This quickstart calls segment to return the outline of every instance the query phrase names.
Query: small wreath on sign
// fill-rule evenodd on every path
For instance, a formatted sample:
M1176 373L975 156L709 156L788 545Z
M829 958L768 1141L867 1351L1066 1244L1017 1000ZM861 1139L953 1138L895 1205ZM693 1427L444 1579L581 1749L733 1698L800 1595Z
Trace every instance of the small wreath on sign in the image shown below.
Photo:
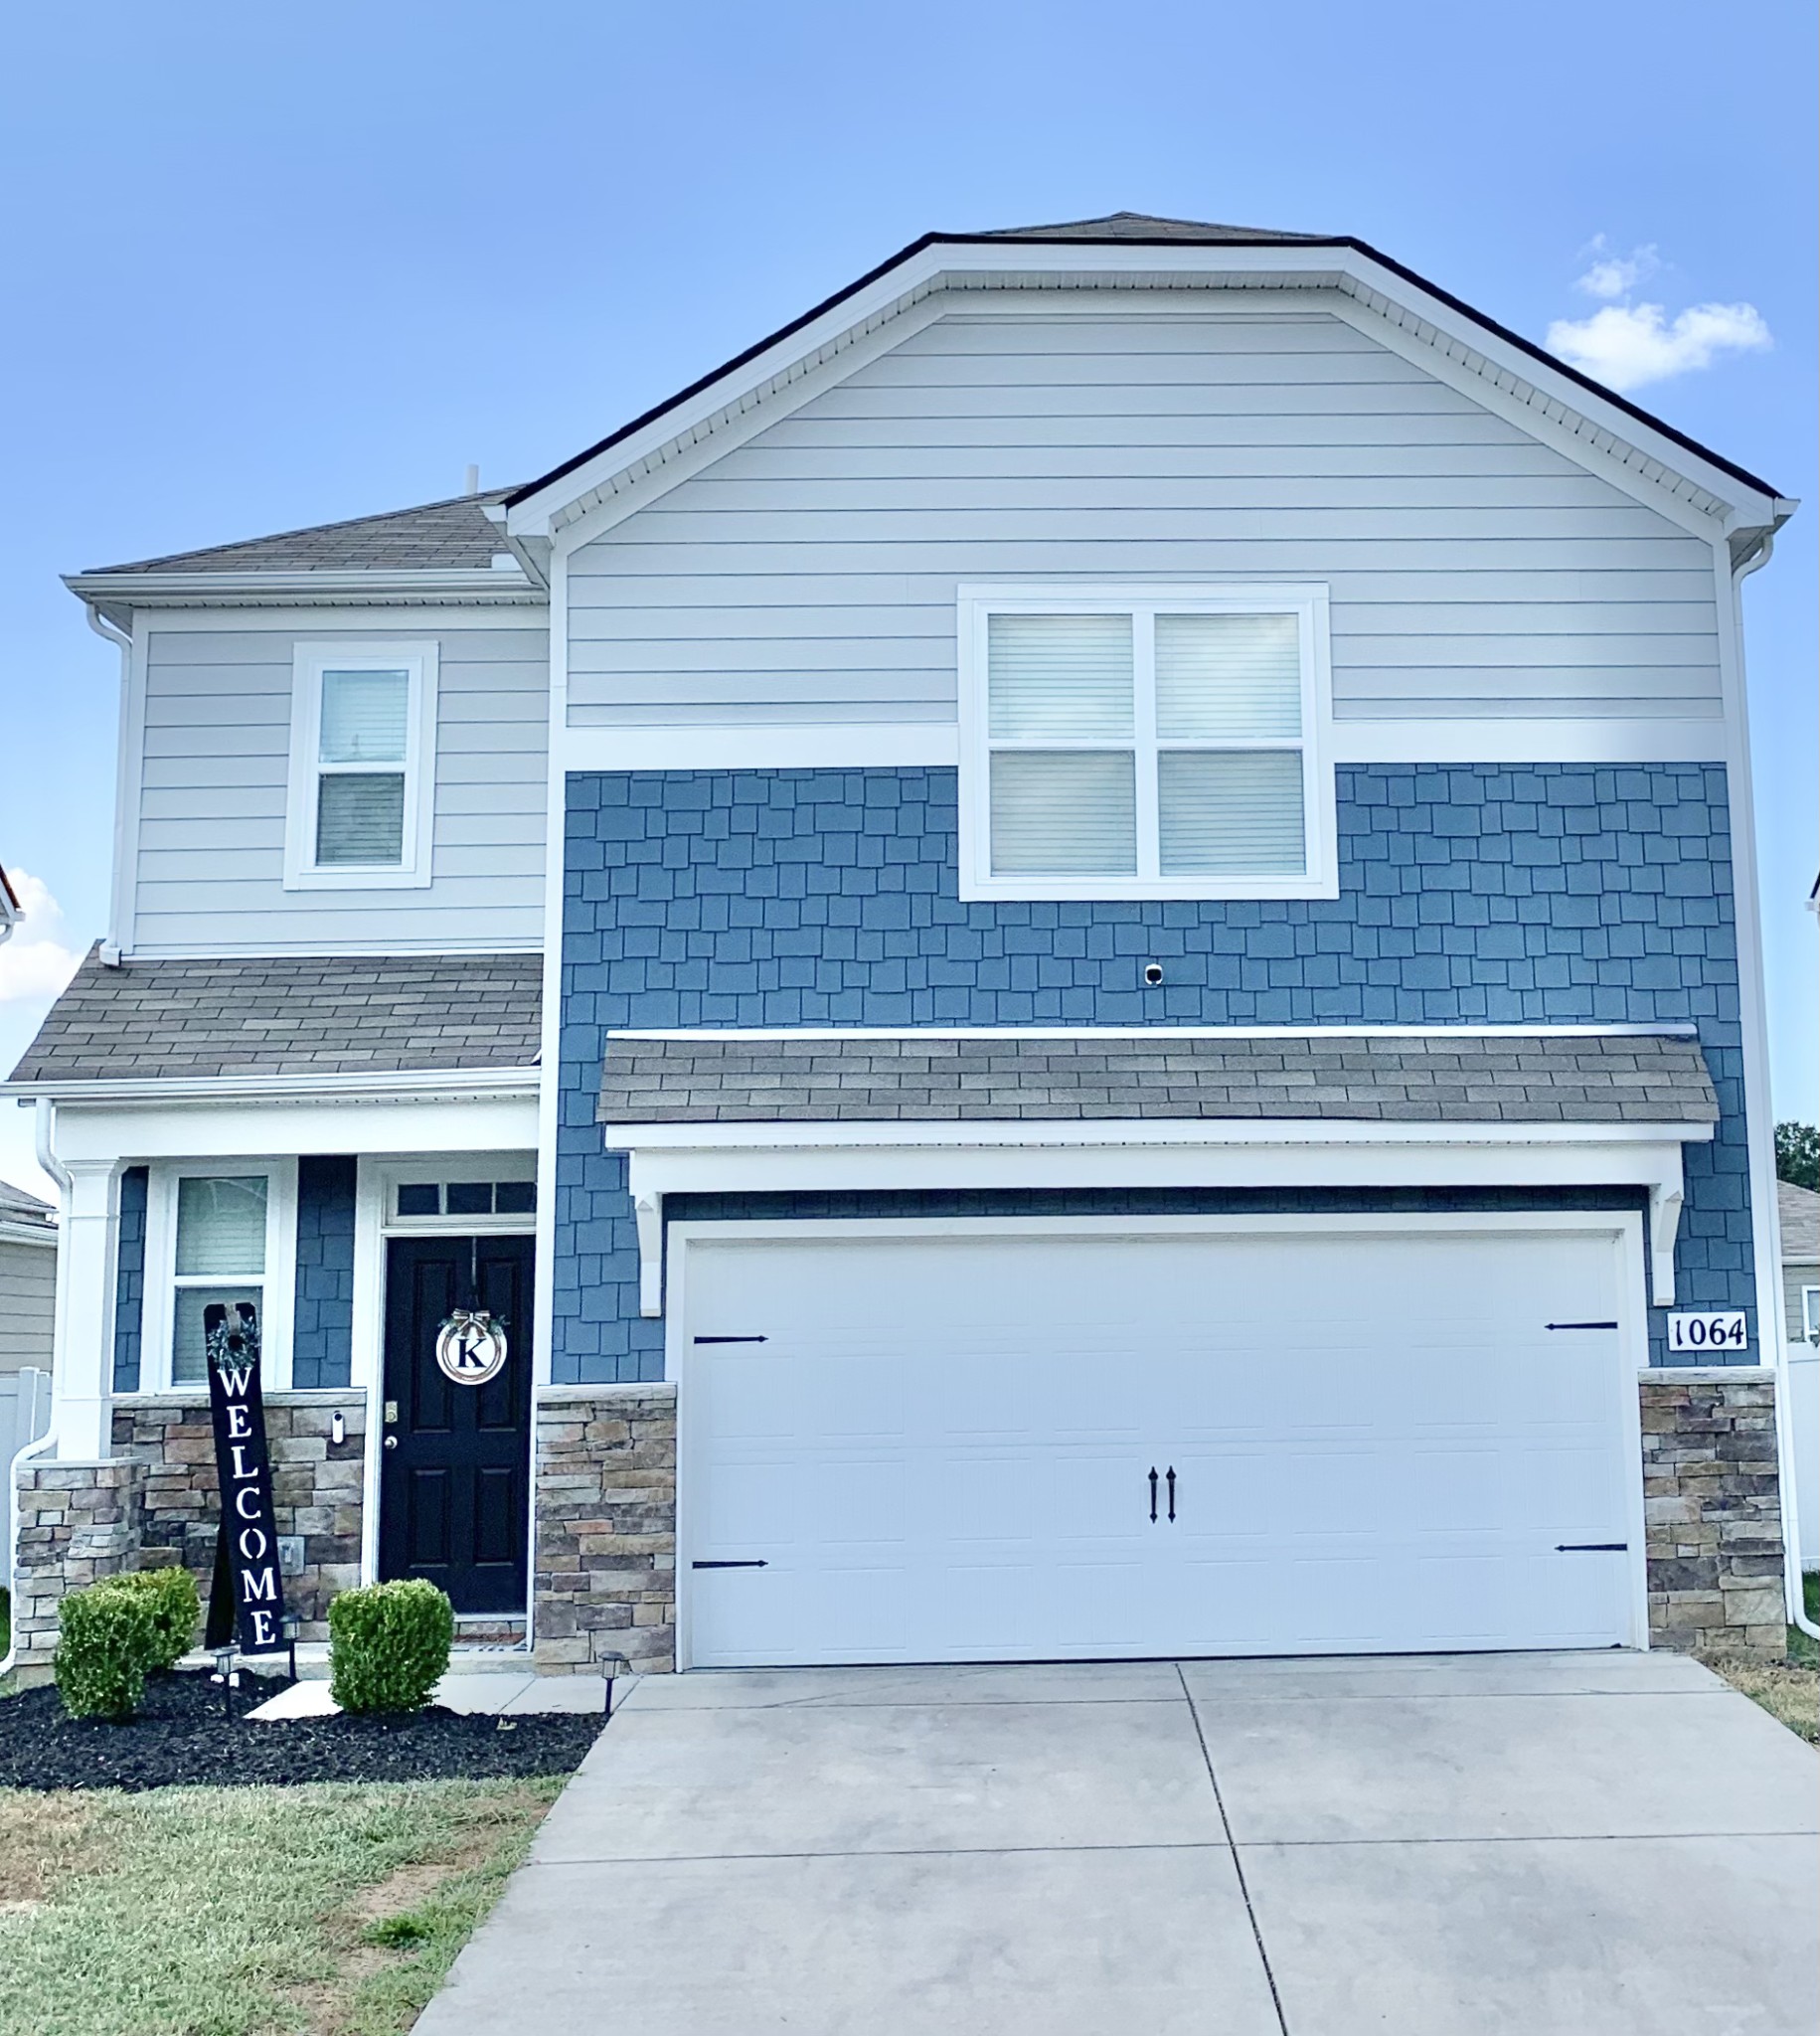
M438 1327L434 1354L439 1370L454 1383L475 1387L487 1384L502 1371L508 1360L509 1348L505 1322L484 1311L456 1309Z

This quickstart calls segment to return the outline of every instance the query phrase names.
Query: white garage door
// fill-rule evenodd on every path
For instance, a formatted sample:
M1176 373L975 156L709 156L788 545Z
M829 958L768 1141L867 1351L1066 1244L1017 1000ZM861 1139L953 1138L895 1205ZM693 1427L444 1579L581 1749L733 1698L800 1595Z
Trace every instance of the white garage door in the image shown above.
M686 1659L694 1666L1324 1651L1599 1646L1633 1642L1634 1387L1618 1357L1620 1260L1609 1233L1402 1228L1384 1233L1330 1231L705 1237L686 1245L681 1489Z

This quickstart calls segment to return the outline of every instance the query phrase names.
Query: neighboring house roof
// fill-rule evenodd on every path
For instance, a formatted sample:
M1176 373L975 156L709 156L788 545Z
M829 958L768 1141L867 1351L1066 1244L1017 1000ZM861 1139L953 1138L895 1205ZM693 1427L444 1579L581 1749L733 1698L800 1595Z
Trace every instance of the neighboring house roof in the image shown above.
M48 1231L55 1229L56 1210L52 1204L4 1180L0 1180L0 1225L37 1225Z
M854 1033L850 1035L614 1034L605 1055L597 1115L611 1123L1260 1118L1313 1118L1533 1123L1712 1123L1718 1104L1697 1041L1690 1036L1645 1034L1371 1034L1324 1030L1292 1034L1215 1034L1159 1029L1146 1033Z
M4 938L9 932L24 916L23 909L4 868L0 866L0 938Z
M1778 1220L1782 1258L1785 1266L1820 1264L1820 1194L1795 1184L1777 1180Z
M485 506L503 501L513 490L499 489L479 494L461 496L411 508L113 566L90 568L81 577L194 572L233 573L380 570L491 570L493 559L506 550L498 526L485 516Z
M542 960L536 953L340 957L310 956L128 960L105 966L92 948L11 1078L20 1086L351 1074L529 1069L539 1055Z
M889 314L874 303L886 294L875 286L911 282L908 272L930 251L1004 246L1222 247L1248 250L1334 250L1337 258L1324 283L1350 288L1369 302L1379 275L1395 289L1406 285L1443 318L1450 317L1544 370L1544 385L1557 379L1572 389L1592 432L1599 418L1627 420L1766 500L1764 512L1775 525L1794 509L1771 485L1353 236L1282 232L1120 212L1088 220L967 233L930 232L740 354L508 496L506 508L513 513L619 447L630 465L656 456L665 435L651 428L674 417L674 431L702 432L711 397L738 416L749 408L749 396L786 363L766 358L800 335L813 353L813 330L843 308L873 324ZM1463 359L1462 342L1417 325L1414 329ZM1506 390L1514 387L1512 369L1496 361L1482 363ZM603 484L597 472L577 483L563 500ZM1259 273L1257 282L1278 284L1309 278ZM533 526L512 514L507 527L529 534ZM1366 281L1348 272L1348 264L1367 267Z

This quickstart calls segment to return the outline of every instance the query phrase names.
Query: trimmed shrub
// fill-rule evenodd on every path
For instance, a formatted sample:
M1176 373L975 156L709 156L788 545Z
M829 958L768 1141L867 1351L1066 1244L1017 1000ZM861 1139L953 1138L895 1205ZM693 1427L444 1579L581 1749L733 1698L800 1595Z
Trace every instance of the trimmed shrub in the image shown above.
M200 1594L190 1571L174 1566L148 1571L124 1573L106 1581L111 1587L128 1589L140 1595L151 1608L156 1637L156 1651L147 1666L160 1671L171 1668L192 1647L201 1615Z
M142 1698L147 1668L159 1658L161 1641L153 1600L142 1590L121 1588L119 1580L110 1578L66 1596L60 1604L60 1640L54 1656L54 1675L67 1712L77 1718L130 1719Z
M424 1580L402 1580L344 1591L328 1607L331 1643L331 1695L345 1712L397 1712L422 1708L447 1667L454 1633L454 1613L447 1596Z

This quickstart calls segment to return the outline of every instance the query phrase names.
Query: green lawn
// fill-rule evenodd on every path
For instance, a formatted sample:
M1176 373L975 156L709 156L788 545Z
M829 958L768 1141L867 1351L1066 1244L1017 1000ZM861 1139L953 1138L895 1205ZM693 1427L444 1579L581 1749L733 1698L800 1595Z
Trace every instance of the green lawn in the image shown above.
M409 2027L521 1857L562 1781L162 1789L143 1793L0 1791L0 2036L393 2036Z

